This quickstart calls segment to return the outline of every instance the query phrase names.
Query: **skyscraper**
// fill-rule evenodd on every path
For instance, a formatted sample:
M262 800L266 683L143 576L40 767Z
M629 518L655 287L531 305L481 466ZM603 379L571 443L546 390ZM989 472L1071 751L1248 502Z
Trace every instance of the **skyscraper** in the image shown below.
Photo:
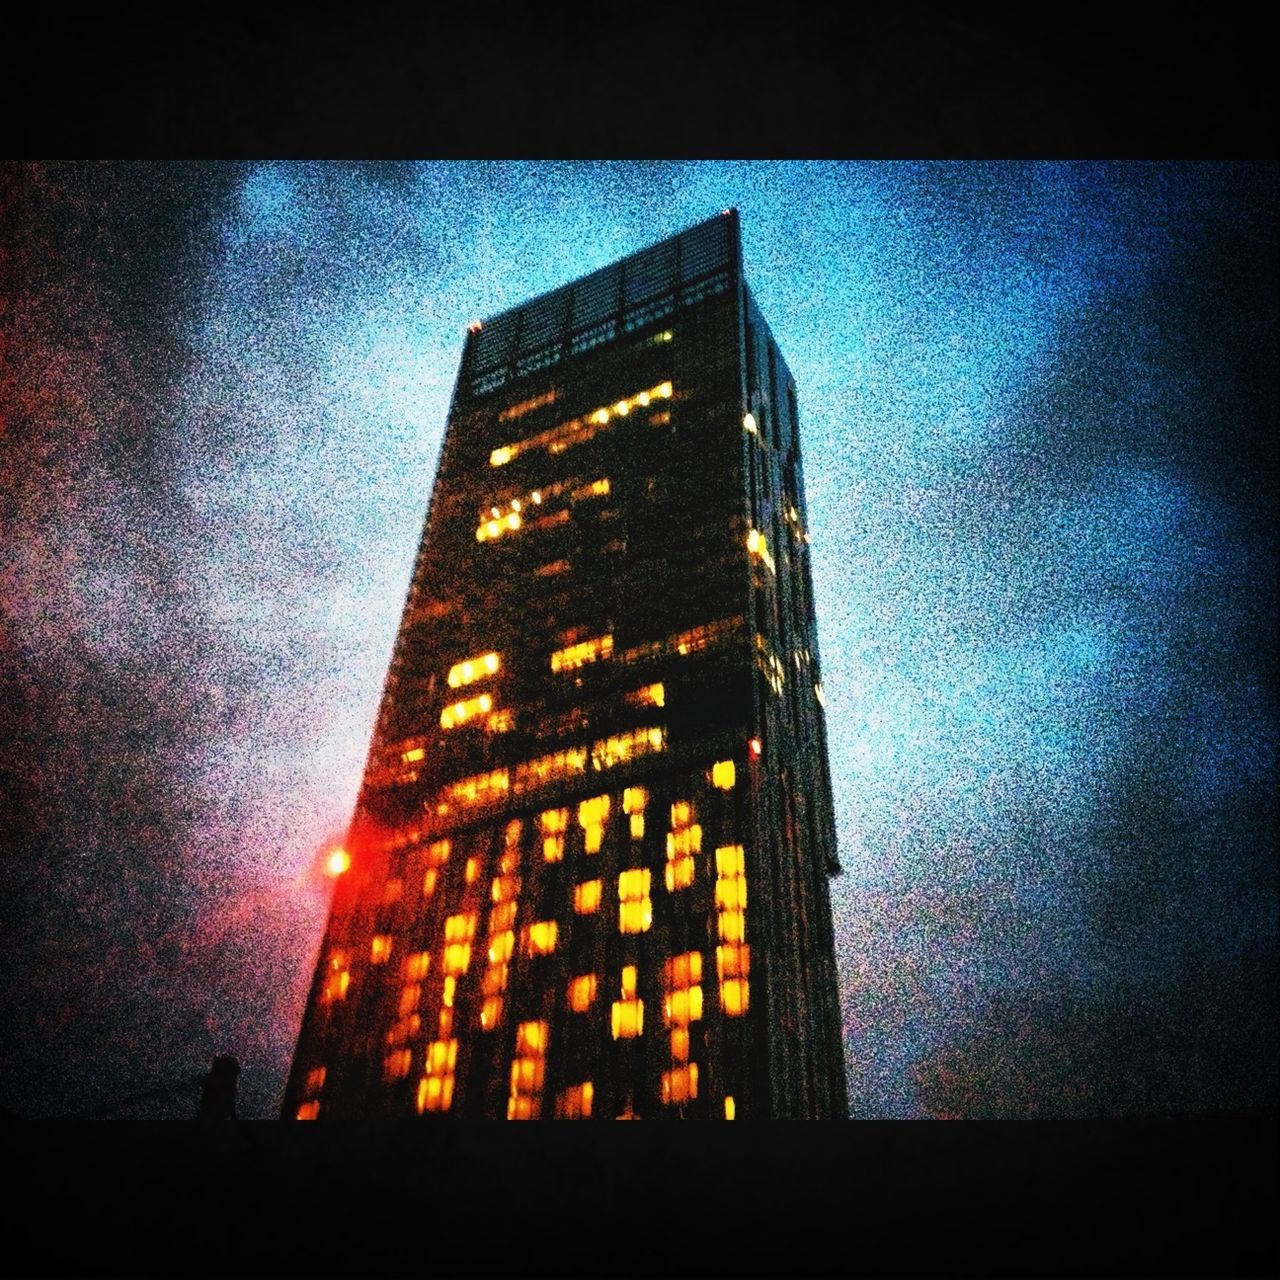
M284 1115L301 1117L454 1116L479 1118L844 1117L846 1094L828 877L838 871L812 592L794 381L742 278L739 218L731 211L469 330L431 502L352 825L286 1095Z

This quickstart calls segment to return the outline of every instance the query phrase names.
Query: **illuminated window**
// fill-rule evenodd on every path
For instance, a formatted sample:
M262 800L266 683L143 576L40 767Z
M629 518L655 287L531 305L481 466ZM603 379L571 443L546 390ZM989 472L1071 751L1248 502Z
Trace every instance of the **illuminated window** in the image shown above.
M519 1120L536 1118L539 1110L544 1077L548 1035L548 1023L535 1021L520 1024L517 1031L516 1056L512 1063L510 1076L511 1088L508 1103L508 1119Z
M496 903L500 903L514 899L518 895L521 885L520 877L510 874L497 876L492 882L491 891L492 900Z
M399 1006L399 1012L401 1016L409 1015L418 1005L421 995L421 985L414 983L402 988Z
M474 698L458 702L445 707L441 713L440 722L442 728L450 729L479 715L486 714L492 710L493 702L491 695L486 693Z
M477 922L477 912L457 914L446 919L445 928L445 940L446 944L442 963L445 974L455 976L465 973L469 967L471 956L471 943L475 934Z
M825 707L825 700L822 689L820 684L814 684L814 690L815 696L820 706Z
M424 873L423 886L423 894L424 898L429 898L433 895L437 885L438 877L438 871L434 868L430 868Z
M612 1036L614 1040L637 1037L643 1033L643 1002L636 997L637 975L636 965L623 967L621 979L621 999L612 1004Z
M494 934L510 928L514 923L518 904L514 901L505 901L493 908L490 914L489 933Z
M350 976L344 951L331 954L322 1000L326 1003L331 1003L344 1000L350 983Z
M602 845L604 824L607 819L610 808L610 798L607 794L586 799L579 804L578 815L579 823L584 831L584 848L586 853L592 854L598 853Z
M623 933L640 933L648 930L652 923L652 907L650 895L651 872L646 868L635 868L622 871L618 880L619 906L619 930Z
M558 576L570 570L570 562L566 559L561 559L545 564L534 570L534 576L542 577Z
M409 1074L412 1058L411 1049L405 1048L394 1051L384 1059L384 1077L389 1081L404 1078Z
M647 791L642 787L629 787L624 790L623 803L624 812L629 815L631 837L635 840L643 839L645 822L644 813L648 801Z
M440 866L447 862L451 848L449 839L443 839L432 842L427 848L427 858L429 865Z
M664 1019L667 1026L686 1026L692 1021L700 1020L702 1016L702 954L698 952L689 952L671 958L664 966L664 979L666 987L666 995L664 1001Z
M569 1006L576 1012L584 1012L588 1010L594 1001L597 993L597 977L593 974L576 977L570 981L568 992Z
M558 929L557 922L553 920L533 923L527 926L525 948L526 954L530 956L547 955L553 952L556 945Z
M543 836L543 856L548 863L562 860L564 849L564 834L568 825L568 809L562 808L544 812L538 816Z
M407 751L402 754L402 761L407 764L414 763L421 761L425 758L425 749L422 747L417 747Z
M574 890L574 911L580 914L593 914L599 909L602 893L602 880L593 880L575 885Z
M695 855L701 851L702 830L700 825L692 823L692 807L689 801L676 801L671 807L671 829L666 836L667 863L665 869L665 882L669 893L687 888L692 885L695 873Z
M746 545L749 553L757 558L768 568L770 572L776 575L776 567L764 536L759 530L751 528L748 533Z
M610 634L583 641L552 653L550 657L550 664L553 672L574 670L593 662L610 657L613 651L613 636Z
M446 1111L450 1109L452 1100L458 1043L456 1039L434 1041L428 1046L426 1058L426 1073L419 1083L417 1098L417 1108L420 1113L427 1111Z
M488 952L488 959L491 964L504 964L509 961L513 952L515 935L513 930L506 930L495 934L491 934Z
M442 998L442 1005L447 1008L452 1008L453 1006L456 993L457 979L453 974L445 977L443 985Z
M726 790L734 788L736 778L736 772L734 760L727 760L715 763L712 769L712 785L718 788Z
M688 1061L689 1055L689 1034L687 1026L674 1026L671 1031L671 1056L673 1060L680 1062Z
M662 1098L665 1105L680 1104L696 1099L698 1095L698 1064L692 1062L663 1073L662 1080Z
M448 683L451 688L457 688L496 673L500 668L500 656L495 652L490 652L454 665L448 673Z
M564 1090L557 1096L555 1113L557 1118L568 1119L586 1119L591 1117L594 1092L593 1082L587 1081Z
M490 995L483 1000L480 1016L480 1023L483 1030L493 1030L501 1020L503 1005L503 997L499 995Z
M383 964L389 959L394 941L390 935L377 935L372 938L370 959L372 964Z
M318 1119L320 1108L320 1101L312 1100L301 1105L296 1112L296 1119L300 1121L312 1121Z
M414 1038L419 1034L421 1027L421 1016L416 1013L411 1013L395 1021L389 1030L385 1038L388 1045L397 1045Z
M479 875L480 867L480 859L477 857L472 857L467 860L464 871L464 878L466 883L470 884L475 882Z
M452 1007L443 1007L439 1012L438 1018L439 1034L441 1038L447 1038L452 1035L454 1012Z
M736 1105L734 1097L730 1095L725 1097L724 1102L724 1119L733 1121L736 1117Z
M304 1092L309 1095L319 1094L323 1087L327 1074L325 1066L320 1066L309 1071L306 1077L304 1088Z

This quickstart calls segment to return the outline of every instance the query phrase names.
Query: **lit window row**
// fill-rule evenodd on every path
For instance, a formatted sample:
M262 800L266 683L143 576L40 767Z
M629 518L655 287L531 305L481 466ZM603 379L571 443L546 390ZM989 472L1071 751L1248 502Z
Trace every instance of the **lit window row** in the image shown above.
M420 1113L427 1111L440 1112L450 1110L453 1094L458 1044L456 1039L434 1041L428 1045L426 1057L426 1072L419 1084L417 1098L417 1108Z
M558 391L554 388L541 394L503 409L497 417L500 422L512 420L539 408L551 404L557 399Z
M609 634L589 639L552 653L550 657L550 665L553 672L576 670L587 664L611 657L613 650L613 636Z
M648 407L652 402L671 398L673 391L671 382L665 382L660 385L609 405L601 407L579 418L572 419L522 441L493 450L490 457L490 465L495 468L507 464L520 454L543 447L554 454L590 439L601 429L617 418L625 418L633 409Z
M720 942L717 948L717 965L719 980L721 1009L729 1016L739 1016L746 1013L749 1007L749 950L745 944L745 914L747 899L744 850L741 845L717 847L715 858L717 874L715 900L718 913L717 926Z
M389 935L376 935L371 940L371 950L370 959L372 964L384 964L390 957L394 939Z
M532 491L523 497L511 498L505 506L493 505L481 514L475 533L476 540L481 543L494 540L524 527L535 529L563 523L569 518L565 507L532 520L533 509L543 507L568 491L568 502L576 502L610 494L611 487L609 478L601 478L571 491L572 482L563 482Z
M439 816L448 813L452 802L467 807L486 805L503 800L510 794L522 795L566 778L585 773L589 757L594 770L604 770L639 756L664 751L666 746L665 731L660 727L646 727L595 741L590 748L571 748L515 765L513 787L511 771L505 768L464 778L446 786L439 794L434 809Z
M752 528L748 532L746 545L749 553L756 557L776 576L776 565L770 552L764 535L758 529Z
M643 1032L643 1020L644 1008L643 1003L637 996L637 967L629 964L622 969L621 980L621 999L612 1003L612 1016L611 1025L613 1040L639 1037Z
M625 701L630 705L643 707L648 706L665 707L665 689L664 684L659 682L642 687L625 695Z
M640 756L662 751L665 744L664 731L658 727L639 728L603 739L593 744L591 752L592 767L596 770L608 769Z
M425 951L420 951L409 955L406 959L404 969L405 978L411 981L420 981L426 977L429 971L431 958L430 953Z
M626 934L635 934L647 931L651 927L653 916L650 892L651 874L649 868L635 868L622 871L618 878L619 910L619 932Z
M507 1115L509 1120L523 1120L537 1118L545 1075L548 1028L547 1022L535 1021L520 1024L517 1031L516 1056L512 1063L510 1078L511 1083Z
M494 674L500 669L500 656L494 651L452 665L448 674L448 683L451 688L457 688Z
M741 615L704 624L670 636L662 640L647 642L621 653L618 660L624 663L634 663L674 655L683 656L700 651L731 637L740 631L743 621Z
M441 713L440 722L442 729L451 729L476 717L491 712L493 705L491 694L485 693L475 697L446 706Z

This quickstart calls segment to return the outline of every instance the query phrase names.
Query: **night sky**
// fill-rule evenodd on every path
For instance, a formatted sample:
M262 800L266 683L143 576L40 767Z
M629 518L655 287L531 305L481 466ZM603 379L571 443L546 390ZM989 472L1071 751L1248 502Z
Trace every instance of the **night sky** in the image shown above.
M241 1059L241 1115L276 1115L328 905L321 859L349 820L424 517L466 326L734 206L741 212L747 276L798 385L842 875L833 885L851 1111L856 1117L1097 1115L1274 1104L1276 1093L1275 641L1276 167L1130 163L143 164L11 166L2 171L8 262L0 465L4 623L0 692L6 833L0 883L0 1107L27 1117L71 1114L151 1089L187 1089L119 1112L130 1117L193 1115L192 1081L220 1051Z

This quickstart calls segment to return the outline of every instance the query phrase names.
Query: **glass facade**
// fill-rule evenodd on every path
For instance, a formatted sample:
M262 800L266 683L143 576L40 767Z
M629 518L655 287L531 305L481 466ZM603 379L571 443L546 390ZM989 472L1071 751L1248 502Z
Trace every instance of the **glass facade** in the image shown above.
M320 957L285 1098L286 1117L741 1118L845 1116L846 1097L828 879L837 869L793 381L742 279L738 217L733 211L470 330L434 490Z

